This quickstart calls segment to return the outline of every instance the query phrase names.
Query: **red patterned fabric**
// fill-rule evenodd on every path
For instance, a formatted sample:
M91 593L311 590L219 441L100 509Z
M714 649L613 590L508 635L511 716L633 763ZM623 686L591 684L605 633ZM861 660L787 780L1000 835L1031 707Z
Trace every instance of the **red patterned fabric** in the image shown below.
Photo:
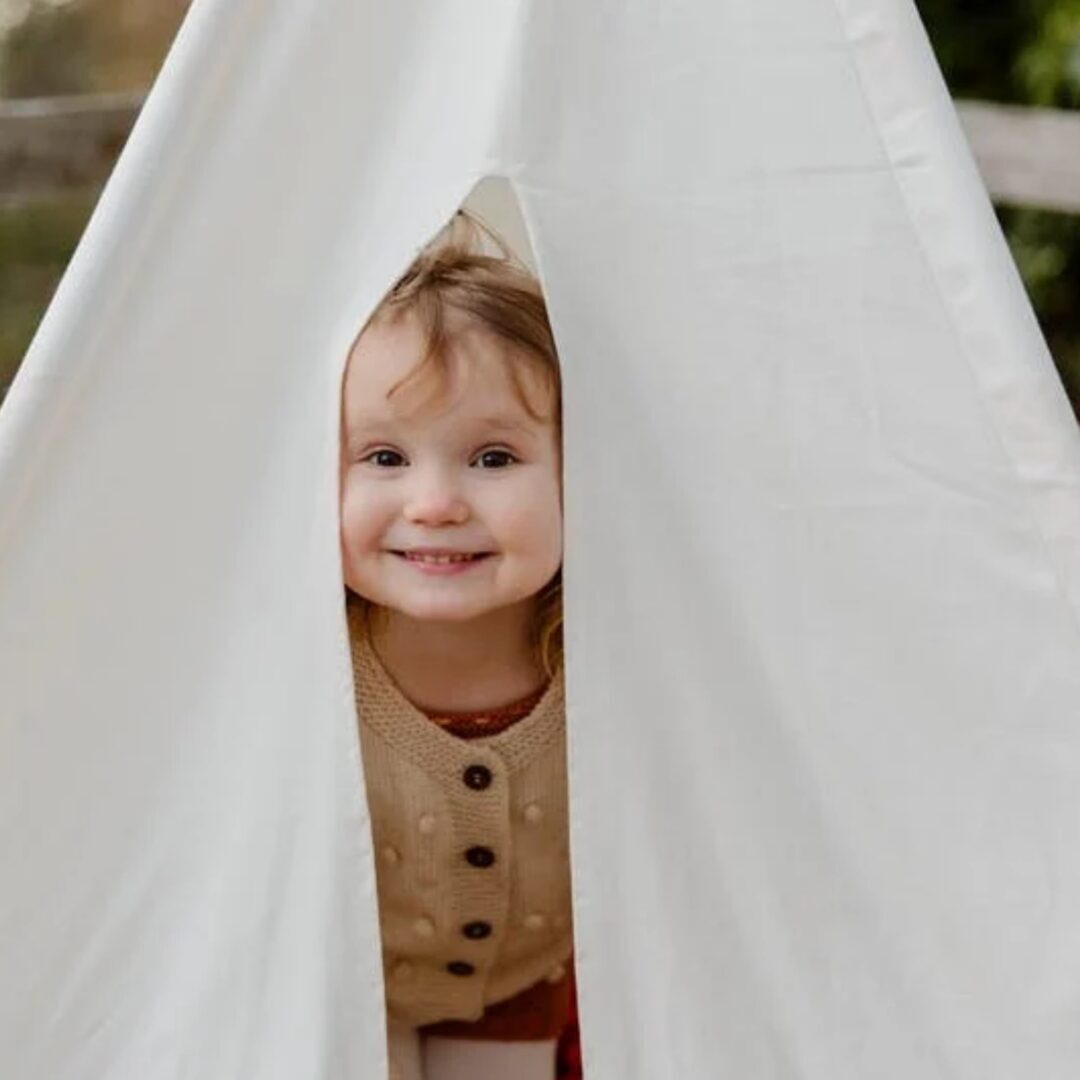
M576 984L572 967L569 978L570 984L570 995L569 1018L558 1043L556 1080L583 1080L577 1006Z
M546 684L524 698L496 709L465 712L434 712L426 711L426 715L437 725L458 738L471 739L499 734L529 715L542 698L547 688Z

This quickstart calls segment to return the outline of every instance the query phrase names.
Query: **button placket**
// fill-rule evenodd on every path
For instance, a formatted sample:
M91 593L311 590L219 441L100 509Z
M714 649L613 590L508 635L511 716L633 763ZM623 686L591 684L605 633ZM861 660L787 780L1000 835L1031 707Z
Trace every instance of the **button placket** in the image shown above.
M463 768L461 775L462 782L467 789L480 795L491 790L495 781L495 774L491 767L481 761L474 760ZM497 854L493 848L485 844L474 844L462 852L466 862L471 866L478 869L487 869L495 865L498 859Z
M502 930L507 924L509 895L508 884L510 848L504 848L503 838L511 836L511 813L507 767L497 754L482 746L466 746L456 766L457 796L453 802L460 817L453 825L459 842L457 869L454 874L458 908L457 947L450 945L446 971L455 981L468 982L481 994L497 954Z

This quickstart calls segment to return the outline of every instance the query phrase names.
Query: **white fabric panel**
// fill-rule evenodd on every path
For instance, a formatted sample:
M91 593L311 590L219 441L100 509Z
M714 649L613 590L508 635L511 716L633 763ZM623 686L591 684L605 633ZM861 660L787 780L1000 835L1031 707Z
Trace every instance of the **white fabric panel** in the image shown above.
M568 686L578 967L588 1079L1065 1080L1080 1069L1080 868L1080 440L908 0L725 0L621 4L485 0L197 0L0 416L0 1075L50 1080L367 1079L385 1072L374 888L352 714L336 531L338 390L346 346L382 291L484 174L507 175L520 200L560 344L565 378Z

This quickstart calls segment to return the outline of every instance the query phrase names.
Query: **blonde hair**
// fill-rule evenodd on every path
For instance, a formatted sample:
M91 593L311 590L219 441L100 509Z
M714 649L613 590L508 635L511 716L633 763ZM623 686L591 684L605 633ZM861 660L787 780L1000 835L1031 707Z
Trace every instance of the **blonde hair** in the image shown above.
M525 363L542 376L554 407L552 418L561 447L561 376L554 339L539 281L487 224L461 209L444 229L424 248L386 294L354 341L352 349L367 328L380 320L395 320L410 314L417 318L426 343L424 355L411 372L389 389L390 395L406 384L434 379L442 395L450 381L450 352L454 339L446 317L452 312L509 346L506 353L512 386L523 406L534 419L543 419L528 399L519 376L519 365ZM562 568L536 596L531 640L536 661L549 679L555 676L563 664ZM379 606L353 593L351 601L358 604L369 628Z

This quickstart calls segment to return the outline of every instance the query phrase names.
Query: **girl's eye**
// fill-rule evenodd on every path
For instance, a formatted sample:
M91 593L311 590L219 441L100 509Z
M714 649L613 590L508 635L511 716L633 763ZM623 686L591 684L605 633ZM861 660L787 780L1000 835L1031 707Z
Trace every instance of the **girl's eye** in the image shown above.
M373 451L365 457L362 461L371 463L379 467L386 468L391 468L400 466L404 460L401 454L396 451L384 448Z
M497 449L490 449L482 452L475 460L481 468L490 469L500 469L516 462L517 458L509 451Z

